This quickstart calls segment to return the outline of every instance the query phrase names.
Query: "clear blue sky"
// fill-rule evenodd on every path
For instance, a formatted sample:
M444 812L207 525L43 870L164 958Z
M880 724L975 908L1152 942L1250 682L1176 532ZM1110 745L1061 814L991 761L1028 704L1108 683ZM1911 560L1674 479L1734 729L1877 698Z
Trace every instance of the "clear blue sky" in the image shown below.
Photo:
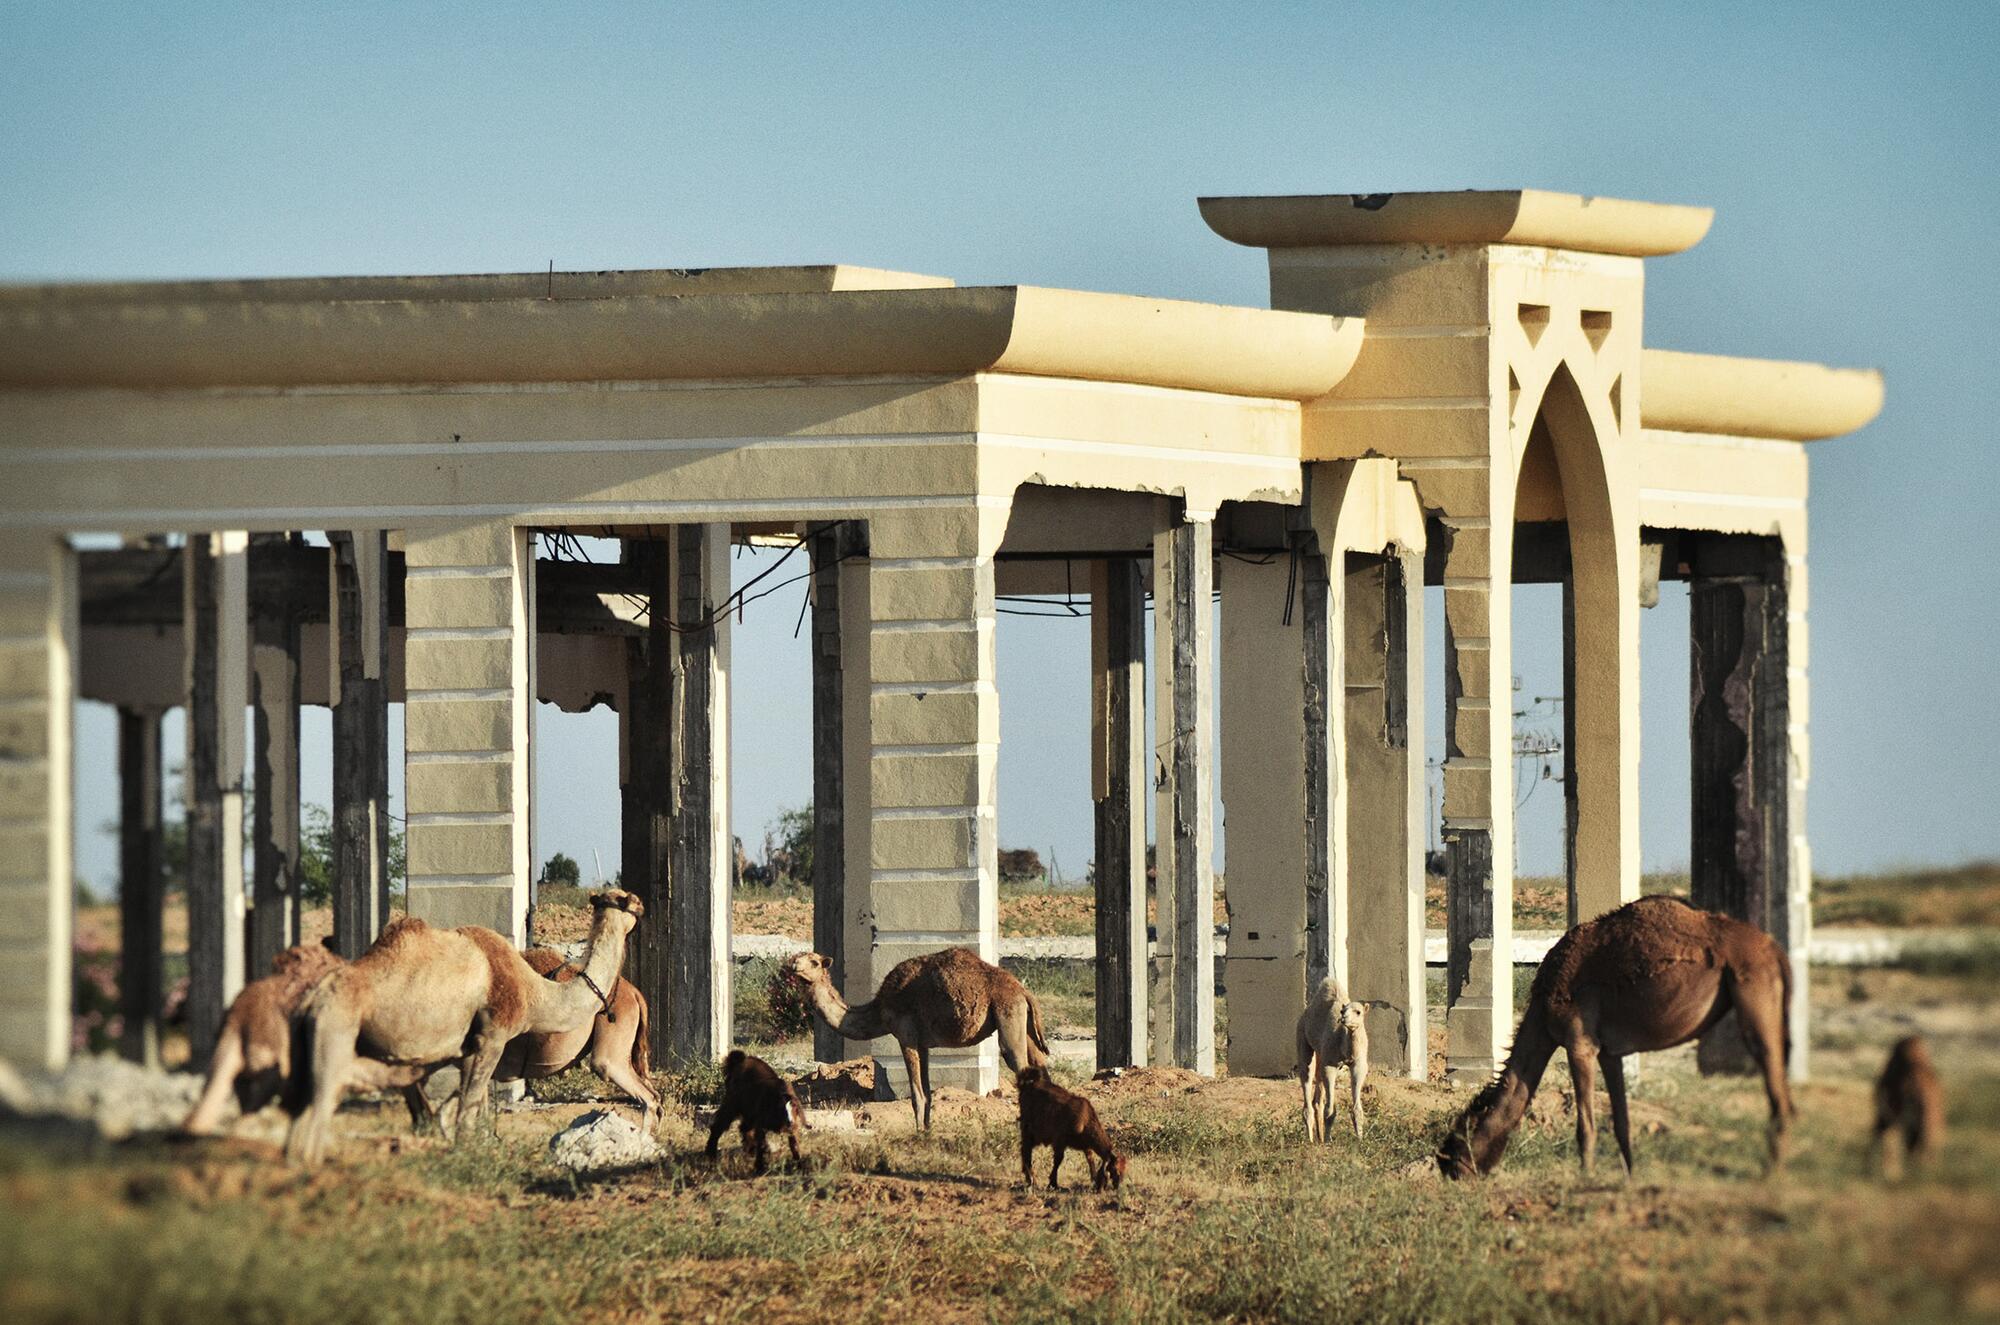
M1811 832L1822 873L2000 853L1992 581L1975 574L1998 552L1994 216L2000 215L2000 8L1987 5L1660 5L1640 15L1606 5L990 6L960 16L934 5L342 5L337 15L264 4L101 5L15 1L0 9L0 279L59 279L667 266L844 261L947 274L964 283L1040 283L1250 304L1266 301L1260 254L1215 239L1198 220L1196 194L1531 186L1715 205L1712 235L1690 254L1650 264L1649 344L1883 367L1889 406L1866 434L1813 448ZM1057 849L1073 873L1088 855L1081 626L1009 619L1002 630L1004 838ZM779 595L744 630L737 716L739 832L754 843L777 806L806 796L804 654L788 641L796 604ZM1685 600L1671 595L1646 621L1645 857L1651 866L1685 859ZM542 765L544 849L616 857L616 797L607 718L551 722ZM84 714L79 817L87 828L115 813L106 715ZM1523 869L1554 869L1557 834L1541 791L1525 812ZM1547 626L1521 659L1526 692L1549 693ZM99 883L113 874L108 840L84 833L81 869ZM1521 626L1553 612L1520 593ZM325 768L311 767L307 795L324 800Z

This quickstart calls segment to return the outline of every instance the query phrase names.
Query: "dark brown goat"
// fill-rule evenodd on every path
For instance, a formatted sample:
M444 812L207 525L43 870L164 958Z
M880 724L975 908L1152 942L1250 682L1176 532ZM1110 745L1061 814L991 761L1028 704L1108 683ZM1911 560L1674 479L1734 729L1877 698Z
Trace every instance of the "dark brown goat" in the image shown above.
M1884 1175L1891 1178L1900 1176L1904 1154L1921 1166L1931 1158L1943 1135L1944 1117L1941 1087L1926 1044L1921 1036L1906 1036L1894 1046L1875 1088L1876 1112L1874 1135ZM1897 1153L1896 1140L1901 1141L1902 1153Z
M787 1137L794 1165L801 1161L797 1134L803 1117L793 1085L778 1075L763 1059L733 1049L723 1063L724 1089L705 1152L711 1160L718 1156L720 1139L732 1123L739 1124L743 1147L754 1156L754 1172L762 1174L767 1166L767 1137L774 1132Z
M1068 1148L1084 1151L1095 1191L1121 1187L1128 1161L1115 1153L1090 1101L1053 1083L1045 1067L1033 1066L1019 1069L1016 1079L1020 1100L1021 1163L1024 1183L1033 1186L1031 1162L1034 1147L1047 1144L1054 1150L1049 1182L1051 1189L1060 1189L1059 1171Z

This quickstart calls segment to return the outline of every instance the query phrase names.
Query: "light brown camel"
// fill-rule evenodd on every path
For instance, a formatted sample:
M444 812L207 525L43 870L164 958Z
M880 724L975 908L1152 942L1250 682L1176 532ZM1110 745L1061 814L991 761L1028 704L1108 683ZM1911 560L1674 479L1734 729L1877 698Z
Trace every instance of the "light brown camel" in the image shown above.
M243 1114L255 1113L280 1095L290 1074L290 1018L307 991L327 973L343 964L341 958L321 942L288 947L273 958L271 974L247 984L232 1002L226 1014L214 1048L203 1094L179 1128L184 1135L210 1136L219 1130L229 1097L233 1091Z
M590 1026L623 962L627 937L644 910L640 898L618 889L592 894L595 909L582 979L562 982L546 980L498 933L475 925L441 930L409 917L393 923L359 959L330 973L308 994L293 1020L295 1069L286 1102L294 1118L286 1146L288 1158L310 1166L323 1159L340 1096L356 1084L373 1085L367 1063L379 1064L404 1086L441 1063L456 1060L461 1070L455 1135L463 1140L482 1114L495 1070L509 1042L526 1033L567 1034Z
M590 1025L565 1032L525 1033L508 1044L493 1075L494 1082L543 1079L561 1073L588 1057L590 1067L598 1077L624 1091L643 1106L642 1128L649 1134L658 1126L662 1102L651 1086L648 1034L649 1006L635 985L621 977L607 991L609 1008L601 1008ZM565 982L576 979L579 968L554 949L537 947L522 954L527 963L544 978Z
M1496 1168L1557 1046L1567 1051L1574 1086L1580 1161L1586 1174L1591 1170L1596 1132L1592 1091L1601 1054L1614 1130L1628 1175L1633 1163L1623 1065L1625 1055L1675 1047L1704 1035L1733 1009L1745 1044L1762 1071L1770 1109L1769 1146L1772 1167L1782 1164L1793 1107L1788 1088L1790 964L1785 953L1770 936L1744 921L1694 908L1676 897L1642 898L1568 931L1550 950L1537 974L1504 1071L1476 1096L1452 1127L1436 1158L1446 1177L1476 1176Z
M911 1085L911 1103L920 1127L930 1128L930 1049L970 1047L998 1031L1000 1053L1011 1071L1046 1063L1049 1051L1038 1005L1017 977L963 948L951 948L902 961L885 976L873 1001L850 1007L832 985L830 959L813 952L788 958L786 970L805 984L813 1010L832 1029L846 1038L868 1040L890 1035L900 1044Z
M1349 1000L1338 978L1330 975L1322 981L1298 1019L1295 1030L1296 1070L1300 1082L1307 1141L1326 1142L1336 1112L1334 1083L1337 1070L1344 1066L1349 1070L1352 1126L1357 1140L1363 1136L1362 1090L1368 1073L1368 1045L1365 1023L1366 1004Z

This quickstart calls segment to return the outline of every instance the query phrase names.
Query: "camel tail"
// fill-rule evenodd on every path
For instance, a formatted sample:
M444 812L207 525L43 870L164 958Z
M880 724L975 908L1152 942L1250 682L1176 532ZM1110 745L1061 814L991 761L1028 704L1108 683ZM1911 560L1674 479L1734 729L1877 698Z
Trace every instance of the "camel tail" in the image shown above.
M1045 1035L1042 1019L1038 1003L1031 994L1027 997L1028 1007L1028 1015L1027 1022L1029 1037L1034 1046L1046 1056L1051 1055L1050 1047Z
M638 1026L632 1052L632 1065L639 1078L650 1085L649 1008L648 1001L640 992L637 996L638 1010Z

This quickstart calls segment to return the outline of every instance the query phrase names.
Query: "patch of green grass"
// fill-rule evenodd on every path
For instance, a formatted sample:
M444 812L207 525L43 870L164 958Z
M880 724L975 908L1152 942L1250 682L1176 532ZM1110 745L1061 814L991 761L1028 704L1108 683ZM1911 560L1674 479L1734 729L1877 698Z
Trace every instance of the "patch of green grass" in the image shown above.
M1920 975L1947 977L1966 980L2000 982L2000 935L1984 934L1975 936L1970 943L1950 947L1910 945L1889 964L1892 968L1910 971Z

